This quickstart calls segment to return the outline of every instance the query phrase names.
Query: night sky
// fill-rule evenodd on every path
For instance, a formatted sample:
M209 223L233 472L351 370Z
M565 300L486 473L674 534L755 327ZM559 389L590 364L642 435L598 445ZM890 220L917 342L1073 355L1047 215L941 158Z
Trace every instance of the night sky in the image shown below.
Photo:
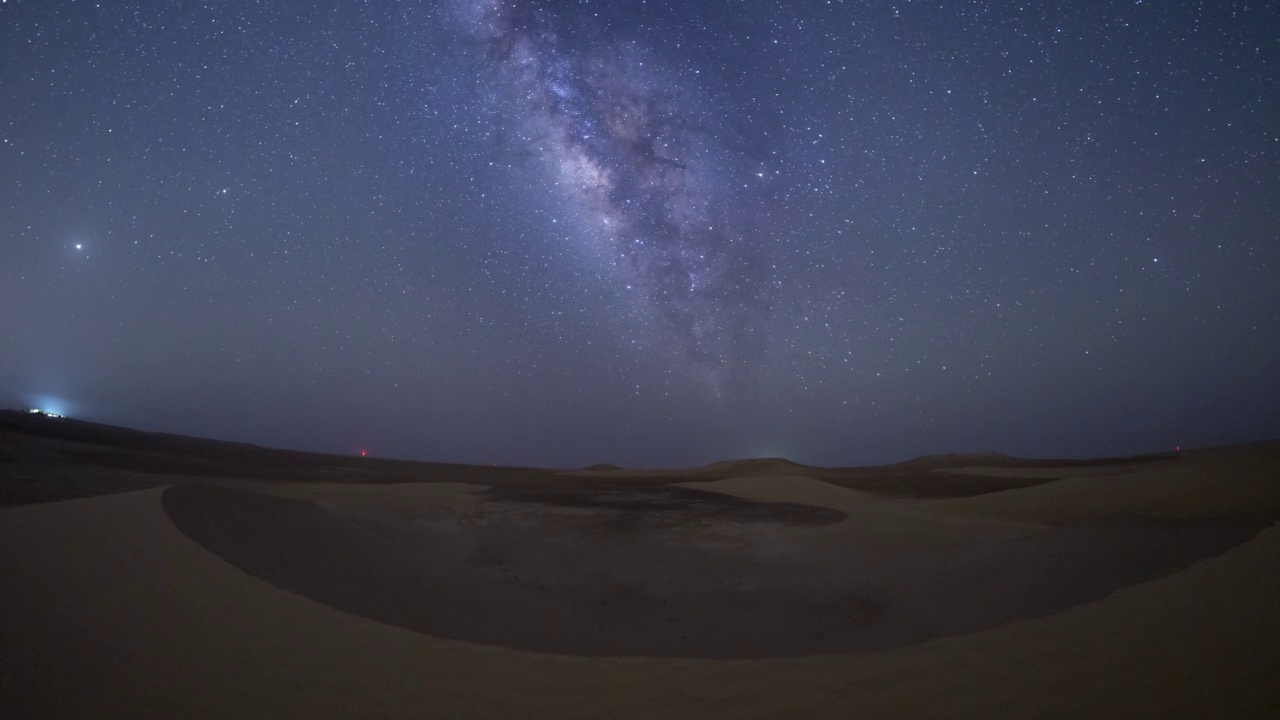
M1265 2L1091 2L1085 3L595 0L88 2L9 0L0 4L0 407L43 406L99 422L302 449L475 463L679 465L770 454L823 465L885 462L928 453L993 450L1040 457L1152 452L1280 435L1280 6Z

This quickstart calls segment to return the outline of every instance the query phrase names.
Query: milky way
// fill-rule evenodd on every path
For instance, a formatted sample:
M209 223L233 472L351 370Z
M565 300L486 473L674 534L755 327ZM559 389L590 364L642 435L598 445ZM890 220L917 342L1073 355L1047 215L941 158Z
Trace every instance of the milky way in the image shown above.
M470 37L480 41L496 80L494 88L524 143L554 183L548 192L569 202L584 220L581 239L612 271L612 280L637 293L642 307L661 319L690 358L710 368L726 364L750 328L750 314L759 302L740 231L730 223L729 205L738 200L725 191L725 178L742 161L717 134L722 127L696 85L666 66L639 41L622 38L570 42L553 12L534 3L469 0L456 12Z

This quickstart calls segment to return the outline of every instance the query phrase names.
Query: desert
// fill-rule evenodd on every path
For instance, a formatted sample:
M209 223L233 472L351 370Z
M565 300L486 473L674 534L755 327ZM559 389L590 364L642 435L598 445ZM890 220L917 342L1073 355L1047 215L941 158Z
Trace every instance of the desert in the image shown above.
M1269 716L1277 705L1280 580L1280 444L1273 442L1091 461L1022 460L998 455L955 455L869 468L815 468L777 459L734 461L681 470L553 470L429 464L288 452L11 413L3 414L0 454L5 506L0 511L1 706L5 717L1126 717Z
M62 718L1280 718L1280 2L1015 2L563 0L429 0L418 2L0 1L0 720Z

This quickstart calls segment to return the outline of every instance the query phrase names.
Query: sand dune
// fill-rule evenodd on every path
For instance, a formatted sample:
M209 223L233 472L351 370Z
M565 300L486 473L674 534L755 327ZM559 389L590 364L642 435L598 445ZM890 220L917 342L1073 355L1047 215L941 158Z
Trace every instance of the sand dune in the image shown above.
M934 505L943 512L1034 523L1055 524L1093 517L1120 514L1146 514L1176 517L1202 517L1273 518L1280 514L1280 443L1267 443L1228 449L1217 449L1188 453L1168 462L1140 466L1118 474L1069 476L1051 483L966 498L938 501Z
M1 708L7 717L352 717L506 717L510 716L735 717L847 716L874 717L1043 716L1264 717L1280 700L1275 684L1280 620L1273 611L1280 599L1280 528L1269 529L1250 542L1171 577L1132 587L1106 599L1047 618L886 652L783 660L740 661L616 659L598 660L512 651L436 639L336 611L255 579L208 553L176 531L160 507L159 490L0 511L0 539L7 549L0 572L25 590L0 594L4 616L23 620L4 624Z
M0 717L869 717L1271 717L1280 705L1280 532L1276 445L1198 452L1108 475L1089 474L972 497L933 499L860 491L808 477L743 477L688 482L554 485L527 482L387 485L206 480L113 495L0 509ZM620 603L612 610L590 609L603 596ZM842 597L849 612L841 620L831 610Z

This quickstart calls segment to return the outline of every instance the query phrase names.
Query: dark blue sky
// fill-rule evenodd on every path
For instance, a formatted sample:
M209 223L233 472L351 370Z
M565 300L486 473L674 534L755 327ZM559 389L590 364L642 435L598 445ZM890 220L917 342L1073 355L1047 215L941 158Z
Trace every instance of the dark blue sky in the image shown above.
M0 3L0 405L54 405L84 419L272 445L425 459L566 466L600 462L667 466L766 453L821 464L870 463L935 452L985 450L1060 457L1136 452L1280 436L1280 10L1267 3L732 2L447 0L443 2L10 2Z

